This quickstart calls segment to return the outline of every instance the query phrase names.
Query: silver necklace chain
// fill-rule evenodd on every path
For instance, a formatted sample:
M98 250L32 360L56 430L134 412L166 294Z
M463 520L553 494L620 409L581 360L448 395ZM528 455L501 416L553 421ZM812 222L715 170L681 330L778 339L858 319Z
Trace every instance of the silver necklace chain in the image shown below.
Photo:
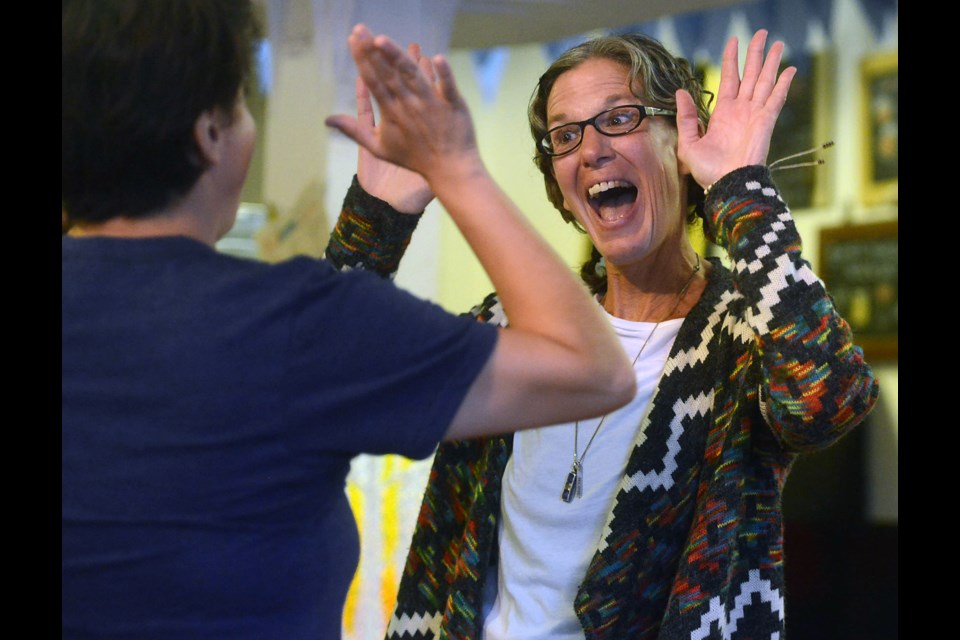
M590 447L609 413L602 416L582 453L578 453L579 420L575 422L575 431L572 466L565 483L561 496L562 500L569 503L576 497L582 497L583 483L583 462ZM657 322L651 330L631 364L634 367L656 331L662 322L673 316L697 273L701 270L700 254L696 254L697 262L686 282L678 294L676 302L664 319Z

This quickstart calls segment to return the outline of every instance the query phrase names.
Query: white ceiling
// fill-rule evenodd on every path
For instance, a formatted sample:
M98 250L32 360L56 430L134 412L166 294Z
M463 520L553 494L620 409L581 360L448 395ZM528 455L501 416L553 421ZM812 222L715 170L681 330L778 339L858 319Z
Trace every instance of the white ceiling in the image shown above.
M461 0L455 18L450 44L451 48L481 49L499 46L553 41L599 29L613 29L665 17L736 4L743 4L745 0Z

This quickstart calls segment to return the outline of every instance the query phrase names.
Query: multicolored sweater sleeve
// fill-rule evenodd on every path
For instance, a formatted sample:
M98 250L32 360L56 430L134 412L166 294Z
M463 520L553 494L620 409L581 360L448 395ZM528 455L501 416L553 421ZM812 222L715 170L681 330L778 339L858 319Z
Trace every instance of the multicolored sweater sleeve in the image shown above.
M831 445L862 420L877 400L878 385L870 367L865 363L862 350L854 344L850 327L838 313L824 285L801 254L801 240L789 210L781 198L766 166L749 166L730 173L712 186L706 202L710 217L705 227L707 237L728 252L736 289L747 299L746 320L752 330L762 369L759 384L761 410L785 451L801 452L816 450Z
M340 270L363 269L373 271L386 278L393 278L422 214L405 214L397 212L386 202L366 192L360 185L355 174L345 197L340 214L325 251L325 258Z

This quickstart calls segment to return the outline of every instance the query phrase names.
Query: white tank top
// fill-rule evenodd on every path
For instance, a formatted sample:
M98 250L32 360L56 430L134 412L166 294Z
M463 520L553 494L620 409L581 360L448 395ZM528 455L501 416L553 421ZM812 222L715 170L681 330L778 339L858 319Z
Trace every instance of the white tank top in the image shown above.
M560 497L573 460L574 423L516 432L512 455L505 468L502 484L501 516L498 529L500 555L496 576L488 576L485 598L483 640L583 640L584 635L573 608L576 591L596 550L619 483L624 474L628 458L640 434L639 428L683 319L675 319L660 323L636 364L637 394L629 404L607 416L584 457L582 467L583 495L566 504ZM638 353L656 324L625 320L607 315L630 359ZM600 419L580 420L578 445L581 455Z

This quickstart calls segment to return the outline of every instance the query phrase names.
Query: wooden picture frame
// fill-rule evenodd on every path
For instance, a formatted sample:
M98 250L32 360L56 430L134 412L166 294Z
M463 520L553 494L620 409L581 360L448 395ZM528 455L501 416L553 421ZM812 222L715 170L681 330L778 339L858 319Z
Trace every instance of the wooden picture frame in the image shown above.
M774 179L785 201L792 211L829 205L832 197L831 172L813 163L824 155L822 146L832 140L831 128L834 96L835 53L829 50L815 53L800 53L782 61L781 69L792 66L797 68L787 100L779 116L772 136L767 163L772 167ZM812 152L780 163L776 161L808 150ZM776 168L807 163L809 165L780 169Z
M867 56L861 62L861 88L863 151L862 174L862 201L868 205L898 202L898 50Z
M898 221L820 229L820 267L818 271L835 303L837 309L850 325L854 335L854 342L863 349L868 362L898 359Z

